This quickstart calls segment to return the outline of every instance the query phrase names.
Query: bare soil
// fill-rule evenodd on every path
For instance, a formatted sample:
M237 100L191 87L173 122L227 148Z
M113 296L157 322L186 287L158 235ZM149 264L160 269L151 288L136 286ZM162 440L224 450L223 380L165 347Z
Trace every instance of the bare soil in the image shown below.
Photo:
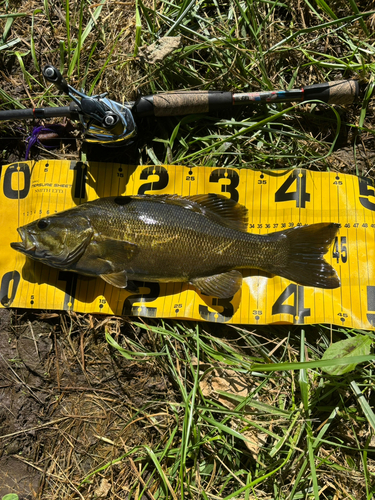
M175 397L169 381L160 370L150 362L143 364L127 360L109 347L104 337L104 329L117 333L117 338L125 333L145 345L153 341L146 335L141 335L126 322L115 318L98 318L54 313L36 315L26 311L3 310L0 314L0 496L12 492L17 493L21 500L37 498L71 498L68 493L77 492L80 482L92 471L119 457L130 447L147 444L151 445L159 438L155 427L145 425L143 413L134 419L139 409L149 402L149 414L158 414L159 401L173 401ZM116 487L120 498L127 498L133 475L130 462L111 469L110 475L117 474ZM98 475L92 483L81 487L78 497L93 498L108 483L105 472ZM164 409L158 419L168 419Z

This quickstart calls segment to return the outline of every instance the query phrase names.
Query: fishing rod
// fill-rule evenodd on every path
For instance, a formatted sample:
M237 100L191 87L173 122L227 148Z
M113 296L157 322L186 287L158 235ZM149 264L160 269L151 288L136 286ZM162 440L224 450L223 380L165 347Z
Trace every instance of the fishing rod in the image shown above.
M309 100L319 100L328 104L344 105L351 104L359 93L359 85L357 80L345 80L322 83L286 91L278 90L274 91L243 93L235 93L223 91L176 91L144 96L140 96L137 100L121 104L106 97L107 93L90 96L77 90L68 84L59 71L53 65L46 65L41 72L47 81L55 85L58 90L68 95L72 100L69 106L10 110L0 111L0 121L9 120L25 120L46 119L54 117L67 117L73 120L80 121L83 126L86 141L105 145L122 146L136 135L137 131L136 122L138 118L151 116L160 117L207 113L255 103L303 102Z

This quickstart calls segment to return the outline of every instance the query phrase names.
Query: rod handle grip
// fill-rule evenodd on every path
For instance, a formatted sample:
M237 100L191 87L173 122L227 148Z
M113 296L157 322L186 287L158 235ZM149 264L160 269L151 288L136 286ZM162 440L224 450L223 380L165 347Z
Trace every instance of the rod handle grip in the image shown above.
M139 117L146 116L169 116L186 115L200 113L209 113L224 108L233 106L233 94L230 92L216 91L175 91L140 97L135 103L131 111Z
M350 80L335 81L307 86L302 89L304 93L304 100L312 100L317 99L329 104L344 105L352 104L359 93L359 85L358 81L352 79Z

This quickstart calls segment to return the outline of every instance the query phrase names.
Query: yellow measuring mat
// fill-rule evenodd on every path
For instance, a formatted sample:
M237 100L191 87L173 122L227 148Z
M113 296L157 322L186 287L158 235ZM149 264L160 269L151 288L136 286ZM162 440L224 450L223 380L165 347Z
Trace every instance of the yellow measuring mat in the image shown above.
M2 226L0 273L1 286L0 300L3 307L69 310L85 313L99 313L199 320L245 324L291 323L295 324L332 323L353 328L375 329L375 261L374 257L375 213L375 187L372 180L345 174L316 172L299 169L284 171L260 171L214 167L156 166L133 166L91 162L49 161L13 163L2 168L0 180L0 205ZM84 202L108 196L143 194L172 194L190 196L207 193L221 194L245 206L249 215L248 231L257 234L265 234L299 226L322 222L340 223L340 228L325 258L336 270L342 285L334 289L323 289L300 286L283 278L252 270L245 272L242 288L232 298L220 299L199 293L194 286L184 283L157 283L135 282L136 287L130 290L117 288L102 280L56 269L28 258L11 248L10 243L21 241L16 229L35 220L76 206Z

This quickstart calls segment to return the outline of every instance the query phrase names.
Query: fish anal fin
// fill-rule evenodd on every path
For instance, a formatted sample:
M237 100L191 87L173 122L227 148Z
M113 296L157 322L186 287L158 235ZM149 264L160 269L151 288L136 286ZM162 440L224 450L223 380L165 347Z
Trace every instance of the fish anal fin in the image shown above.
M231 271L206 277L196 278L189 281L204 294L219 298L226 298L233 297L237 291L242 287L242 275L239 271L233 270Z

